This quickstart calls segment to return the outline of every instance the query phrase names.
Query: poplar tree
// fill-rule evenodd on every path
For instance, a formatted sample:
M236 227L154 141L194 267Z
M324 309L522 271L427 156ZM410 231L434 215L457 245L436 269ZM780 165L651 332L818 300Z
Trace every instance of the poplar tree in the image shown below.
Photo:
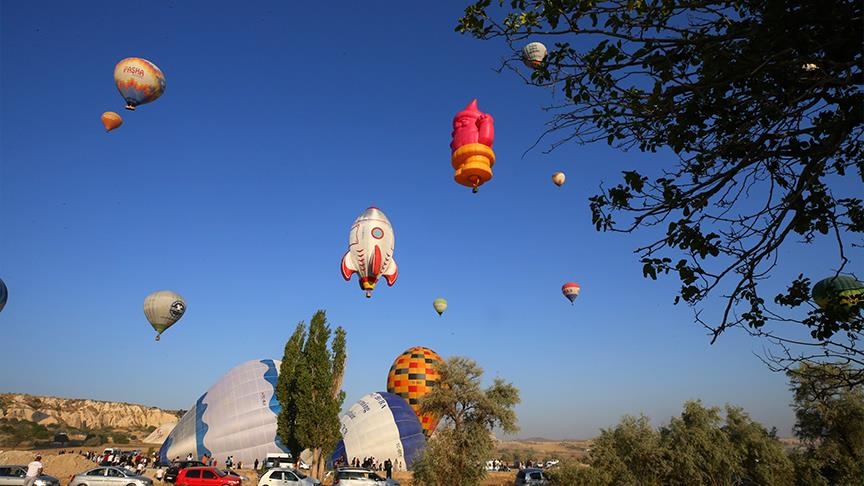
M341 389L346 355L346 334L343 328L337 326L331 343L331 330L327 323L325 310L319 310L314 315L307 330L304 322L299 323L294 333L286 344L276 388L276 393L282 409L277 418L277 431L279 438L297 457L305 448L312 451L311 475L319 479L323 477L326 453L333 450L340 437L339 415L345 396Z

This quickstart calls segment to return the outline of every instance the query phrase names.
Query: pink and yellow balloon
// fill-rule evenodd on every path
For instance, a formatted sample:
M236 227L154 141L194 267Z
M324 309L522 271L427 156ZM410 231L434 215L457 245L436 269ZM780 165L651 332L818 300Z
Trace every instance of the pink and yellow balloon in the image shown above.
M125 109L133 110L140 105L152 102L160 97L164 92L166 85L165 77L161 70L153 63L145 59L134 57L130 57L122 60L115 65L114 78L117 88L127 104Z

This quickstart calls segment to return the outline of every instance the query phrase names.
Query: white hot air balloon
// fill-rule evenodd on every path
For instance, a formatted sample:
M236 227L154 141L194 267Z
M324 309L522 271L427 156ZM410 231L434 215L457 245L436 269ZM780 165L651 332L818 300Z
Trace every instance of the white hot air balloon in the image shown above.
M275 391L280 364L278 360L263 359L245 362L232 369L223 376L202 395L180 420L161 446L159 453L162 462L168 462L177 456L184 457L191 452L196 459L204 455L223 460L230 455L237 462L251 465L257 459L262 460L270 453L285 453L290 452L277 437L277 416L281 409ZM299 453L292 451L296 458Z
M168 290L162 290L151 293L144 299L144 313L153 328L157 331L156 340L159 341L162 333L177 322L185 313L186 309L186 302L180 295L175 292Z
M417 454L425 447L425 439L419 419L405 399L398 395L385 392L378 392L365 395L350 407L346 413L340 417L342 440L337 445L331 461L346 464L354 457L390 458L394 462L398 461L409 469Z
M541 65L547 54L547 49L544 44L537 42L532 42L523 47L521 54L522 60L526 66L533 69Z

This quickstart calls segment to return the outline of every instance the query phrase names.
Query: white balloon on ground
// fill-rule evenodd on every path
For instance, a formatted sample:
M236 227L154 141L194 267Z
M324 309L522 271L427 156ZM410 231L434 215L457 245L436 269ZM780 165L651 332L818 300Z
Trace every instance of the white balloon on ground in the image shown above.
M409 468L417 454L426 446L421 424L414 411L405 399L394 393L378 392L365 395L350 407L346 413L340 417L342 440L337 445L331 460L348 464L354 458L373 457L382 463L389 458L394 465L401 464L403 469Z
M207 454L222 464L228 456L232 456L235 465L238 461L252 466L256 458L262 462L267 453L280 453L289 452L277 435L277 417L281 407L275 395L275 390L280 364L278 360L263 359L246 362L232 369L207 390L184 415L168 436L159 451L161 462L168 462L178 457L185 458L190 452L196 460Z

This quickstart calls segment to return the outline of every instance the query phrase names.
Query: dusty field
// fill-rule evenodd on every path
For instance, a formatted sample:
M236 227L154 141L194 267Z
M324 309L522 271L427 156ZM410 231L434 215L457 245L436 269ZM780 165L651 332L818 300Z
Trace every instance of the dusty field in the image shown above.
M503 441L498 444L497 458L510 465L516 456L523 460L544 461L551 459L578 458L585 454L584 450L590 445L590 441L567 441L522 440L518 441ZM45 473L57 477L63 486L67 486L73 475L96 466L94 462L88 460L80 454L81 448L66 449L66 454L60 454L58 449L45 449L37 451L0 450L0 464L26 464L33 460L35 453L40 453L45 467ZM490 472L480 486L512 486L515 478L515 469L508 472ZM257 475L249 469L236 470L241 476L245 477L244 486L257 486ZM394 477L404 486L410 486L412 482L411 473L394 471ZM122 449L140 449L145 452L156 446L150 444L127 444ZM155 469L147 469L145 475L154 479L154 484L160 484L155 478ZM331 485L333 476L324 479L323 484ZM170 483L160 483L165 486L171 486Z

